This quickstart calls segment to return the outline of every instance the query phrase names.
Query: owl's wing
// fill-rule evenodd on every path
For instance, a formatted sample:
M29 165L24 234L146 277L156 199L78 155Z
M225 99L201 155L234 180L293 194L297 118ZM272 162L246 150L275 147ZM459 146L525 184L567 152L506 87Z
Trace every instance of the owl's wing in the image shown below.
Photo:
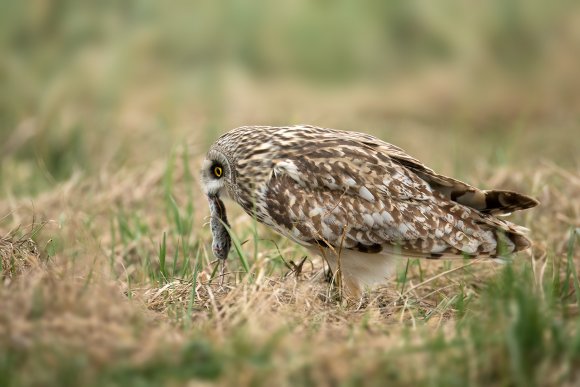
M405 167L383 153L365 147L353 146L351 141L344 145L328 149L324 147L302 154L275 161L273 171L264 194L265 210L272 221L270 225L286 236L306 246L318 245L336 249L351 249L369 253L396 252L408 256L437 258L442 256L491 254L495 255L500 234L506 235L507 252L527 247L528 242L512 224L495 218L448 199L412 170Z
M407 169L429 184L432 189L440 193L447 199L488 214L495 215L505 215L519 210L523 210L537 206L539 202L535 199L517 192L502 190L483 190L456 179L438 174L397 146L383 141L367 134L354 132L348 132L349 140L357 143L371 152L377 152L394 162Z
M434 171L408 155L400 149L391 145L387 151L392 160L411 171L423 180L428 183L430 187L440 193L448 199L485 213L496 215L505 215L519 210L523 210L537 206L540 203L535 199L525 195L516 192L504 190L482 190L456 179L435 173Z

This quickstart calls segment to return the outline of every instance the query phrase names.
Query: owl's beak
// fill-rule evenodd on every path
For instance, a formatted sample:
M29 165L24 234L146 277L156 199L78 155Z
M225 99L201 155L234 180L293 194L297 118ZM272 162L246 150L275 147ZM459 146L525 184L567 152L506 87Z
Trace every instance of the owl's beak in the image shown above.
M212 252L217 259L226 260L231 247L231 238L228 231L230 227L227 217L226 208L219 196L215 195L207 195L210 209L210 226L213 238L212 247Z

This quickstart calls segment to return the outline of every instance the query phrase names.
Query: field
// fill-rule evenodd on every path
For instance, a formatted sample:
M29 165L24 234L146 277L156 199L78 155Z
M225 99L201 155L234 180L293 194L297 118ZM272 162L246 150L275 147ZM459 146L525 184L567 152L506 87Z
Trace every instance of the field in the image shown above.
M497 0L479 3L454 1L352 2L344 1L243 2L183 1L98 1L92 5L68 0L0 3L0 386L298 385L575 386L580 384L580 125L580 8L572 1ZM323 261L258 224L232 203L225 203L239 246L231 253L223 276L213 263L207 201L201 191L198 172L207 149L219 135L238 125L287 125L300 123L371 133L402 148L437 171L481 187L517 190L538 198L540 207L511 215L513 221L529 228L534 248L504 263L481 260L402 261L395 279L367 293L360 304L346 301L325 281Z

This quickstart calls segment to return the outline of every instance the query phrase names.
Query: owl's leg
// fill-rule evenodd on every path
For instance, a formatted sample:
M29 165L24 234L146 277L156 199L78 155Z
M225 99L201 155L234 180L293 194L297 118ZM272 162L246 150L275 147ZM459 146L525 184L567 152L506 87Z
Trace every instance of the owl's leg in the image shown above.
M338 290L340 296L345 298L348 301L353 301L359 304L364 292L364 285L348 270L348 266L344 267L343 261L333 253L329 252L323 256L330 268L325 273L325 277L326 281L335 286Z
M345 276L344 281L344 285L343 289L344 293L343 295L347 298L348 301L352 301L356 303L356 304L360 304L363 299L364 295L364 287L359 281L354 278L350 276Z

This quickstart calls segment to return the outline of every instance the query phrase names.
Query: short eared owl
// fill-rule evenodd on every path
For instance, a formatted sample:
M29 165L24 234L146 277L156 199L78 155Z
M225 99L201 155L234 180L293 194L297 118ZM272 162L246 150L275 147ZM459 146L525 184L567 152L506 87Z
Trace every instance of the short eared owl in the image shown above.
M228 222L221 197L227 197L239 204L250 216L315 253L321 253L333 271L340 269L346 285L355 293L363 286L382 282L392 269L393 257L421 257L431 259L458 257L499 257L528 248L531 243L524 235L525 229L495 216L536 206L538 202L534 199L515 192L496 190L481 190L460 181L436 173L397 147L366 134L307 126L275 127L258 126L236 128L221 136L209 150L201 173L204 190L210 203L212 233L214 237L213 251L217 258L225 259L232 243L224 225Z

